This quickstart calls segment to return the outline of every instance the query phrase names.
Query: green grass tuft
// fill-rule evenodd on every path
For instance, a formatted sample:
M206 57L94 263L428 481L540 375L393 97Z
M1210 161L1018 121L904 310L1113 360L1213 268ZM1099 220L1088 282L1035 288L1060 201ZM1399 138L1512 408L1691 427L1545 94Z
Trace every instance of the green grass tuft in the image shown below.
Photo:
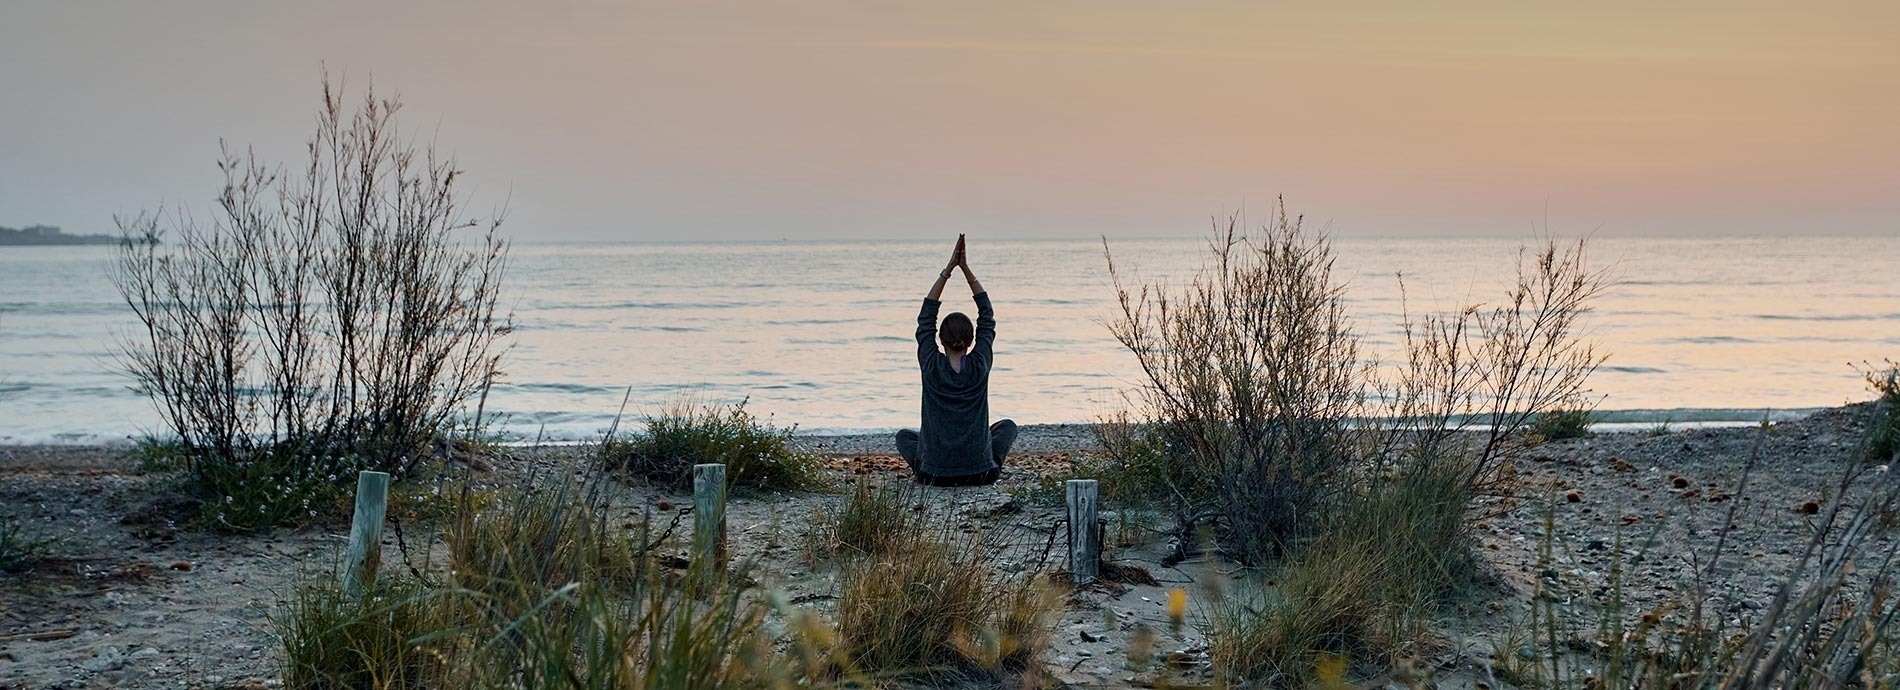
M50 556L51 547L57 543L56 538L38 536L14 517L0 518L0 573L15 574L28 572Z
M1553 410L1539 414L1531 426L1530 432L1545 441L1553 441L1588 437L1589 427L1593 417L1591 410L1579 408Z
M281 668L285 687L297 689L364 688L387 690L433 688L445 674L444 660L429 646L416 644L411 641L441 628L440 601L418 582L404 578L385 579L371 585L361 598L347 594L334 577L315 577L299 586L271 619L276 633L283 642Z
M706 463L726 464L728 481L733 486L772 490L816 489L825 485L822 458L815 453L799 449L791 439L796 427L780 429L746 411L746 400L733 405L699 404L684 399L669 406L662 414L648 417L646 430L625 439L611 439L598 449L603 466L675 487L690 486L692 465Z

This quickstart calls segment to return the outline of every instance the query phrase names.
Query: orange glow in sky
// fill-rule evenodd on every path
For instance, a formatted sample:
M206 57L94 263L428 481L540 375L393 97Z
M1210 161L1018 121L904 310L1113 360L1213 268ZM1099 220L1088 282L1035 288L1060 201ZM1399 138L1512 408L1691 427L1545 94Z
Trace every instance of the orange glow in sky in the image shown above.
M1900 3L1876 2L1029 3L419 3L77 2L29 0L0 7L0 224L55 223L76 231L104 230L113 211L210 199L217 182L211 163L219 136L277 158L295 157L314 108L319 67L405 96L407 126L458 152L489 202L509 201L521 239L730 239L923 237L969 230L1018 238L1198 234L1207 216L1286 194L1293 206L1349 234L1520 234L1548 218L1558 231L1621 234L1894 233L1900 207Z

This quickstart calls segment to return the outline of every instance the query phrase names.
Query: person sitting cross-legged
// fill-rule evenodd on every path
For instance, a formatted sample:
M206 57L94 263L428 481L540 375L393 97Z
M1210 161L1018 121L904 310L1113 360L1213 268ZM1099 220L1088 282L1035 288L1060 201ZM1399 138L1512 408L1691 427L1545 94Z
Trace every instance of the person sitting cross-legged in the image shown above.
M930 290L917 316L917 354L922 383L921 429L903 429L896 433L896 446L918 483L940 486L972 486L992 484L1001 476L1007 455L1017 435L1017 425L1007 418L990 424L987 395L989 374L992 368L995 319L988 294L970 270L966 259L964 238L960 235L953 256ZM957 311L945 316L939 329L937 315L941 305L940 296L953 269L960 269L969 284L979 313L974 324L967 315Z

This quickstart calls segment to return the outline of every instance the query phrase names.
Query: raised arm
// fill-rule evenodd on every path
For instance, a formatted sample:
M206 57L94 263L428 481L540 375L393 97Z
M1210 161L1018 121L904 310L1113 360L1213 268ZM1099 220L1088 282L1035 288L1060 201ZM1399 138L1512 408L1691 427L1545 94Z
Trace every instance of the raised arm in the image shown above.
M978 314L975 324L976 328L974 350L975 354L986 362L992 361L993 355L992 348L995 337L995 319L992 305L985 289L970 269L966 255L959 251L959 265L967 281L978 309Z
M927 294L926 299L940 302L942 292L951 274L952 269L962 265L965 247L964 237L961 233L951 258L936 280Z
M971 290L972 295L983 294L985 290L978 279L972 273L967 263L959 264L959 265L966 280Z
M961 264L964 246L963 236L960 235L957 245L949 262L940 273L923 301L917 320L915 335L918 349L917 353L920 364L936 352L937 315L941 304L941 294L951 274L952 268Z

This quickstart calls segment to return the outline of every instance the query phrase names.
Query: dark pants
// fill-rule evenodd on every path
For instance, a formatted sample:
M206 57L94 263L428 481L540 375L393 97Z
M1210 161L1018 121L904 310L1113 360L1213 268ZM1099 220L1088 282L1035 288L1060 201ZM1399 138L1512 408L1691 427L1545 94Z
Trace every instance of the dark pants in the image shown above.
M1018 433L1018 426L1011 420L1003 419L990 426L992 469L978 474L946 477L932 475L920 470L919 445L919 435L915 430L903 429L898 431L895 438L898 451L913 471L915 482L935 486L973 486L993 484L1000 476L1008 453Z

